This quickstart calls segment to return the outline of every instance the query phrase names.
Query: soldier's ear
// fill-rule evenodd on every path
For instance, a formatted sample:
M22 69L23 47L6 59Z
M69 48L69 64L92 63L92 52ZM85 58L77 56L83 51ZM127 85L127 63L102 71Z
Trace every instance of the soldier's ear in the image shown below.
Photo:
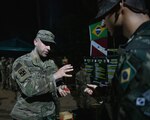
M123 11L124 7L124 2L122 2L124 1L120 2L119 6L120 4L120 7L119 14L123 13L124 9Z
M35 38L37 39L33 39L35 40L33 41L35 46L37 46L38 40L38 38Z

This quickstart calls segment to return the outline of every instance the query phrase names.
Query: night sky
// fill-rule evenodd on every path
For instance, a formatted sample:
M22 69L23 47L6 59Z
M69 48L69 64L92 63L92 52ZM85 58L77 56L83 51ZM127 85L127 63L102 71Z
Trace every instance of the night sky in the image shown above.
M33 45L33 38L34 40L36 34L39 29L45 29L49 30L55 34L55 40L57 44L57 53L59 53L55 56L62 58L63 56L67 56L69 60L69 62L75 66L78 66L85 56L90 56L90 47L89 26L95 19L95 17L97 13L97 7L96 0L5 0L0 5L0 16L1 14L0 23L1 28L0 30L0 34L1 38L0 41L5 40L16 38L18 38L29 43ZM25 53L18 52L16 53L7 54L7 56L12 55L10 56L14 55L19 56ZM58 63L60 62L58 59Z
M52 31L55 35L56 36L57 48L61 53L62 55L66 55L83 56L88 56L89 54L89 47L90 43L89 39L88 26L93 20L96 15L97 10L96 7L96 0L5 0L0 5L1 23L0 21L1 27L0 34L1 38L0 41L14 38L16 37L21 39L32 44L34 38L36 34L39 29L46 29Z

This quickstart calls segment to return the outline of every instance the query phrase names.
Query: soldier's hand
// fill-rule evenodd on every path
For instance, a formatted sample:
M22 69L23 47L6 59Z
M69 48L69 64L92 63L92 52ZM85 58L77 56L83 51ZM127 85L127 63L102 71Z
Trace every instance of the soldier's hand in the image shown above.
M70 94L70 90L69 89L66 85L60 85L58 88L58 90L59 94L63 97L69 94Z
M70 74L66 74L69 72L73 71L73 66L70 64L66 64L68 65L65 65L59 69L55 74L54 72L54 78L57 79L64 77L72 77L72 75Z
M87 87L91 89L94 89L99 86L92 84L87 84Z
M84 92L89 94L90 95L94 94L93 93L93 90L87 87L87 88L84 89Z
M87 94L92 95L94 90L97 86L98 85L91 84L87 84L87 86L84 90L84 92L89 93Z

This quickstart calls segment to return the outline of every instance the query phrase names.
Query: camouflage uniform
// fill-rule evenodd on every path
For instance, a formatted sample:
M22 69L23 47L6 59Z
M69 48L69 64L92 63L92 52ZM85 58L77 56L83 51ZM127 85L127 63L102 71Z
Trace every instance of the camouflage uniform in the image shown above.
M56 84L53 75L56 71L57 67L53 60L49 59L43 62L39 57L39 56L35 50L32 51L32 52L22 56L15 60L13 64L12 77L16 81L18 85L20 90L19 89L20 94L17 99L17 101L11 113L12 118L19 120L55 120L55 105L53 97L56 96Z
M110 23L112 28L113 24L116 28L119 23L120 23L119 27L122 27L124 36L127 37L133 32L134 32L126 44L120 46L119 51L119 56L120 56L117 68L113 80L112 78L111 95L110 93L111 99L112 110L113 116L113 120L150 120L150 21L148 15L148 11L146 3L146 1L142 0L98 0L99 11L97 15L97 17L105 17L105 20ZM138 23L130 26L129 25L133 23L129 21L130 24L127 24L128 21L122 22L125 16L127 18L137 19ZM93 95L96 95L96 91L105 91L101 89L103 88L97 87L96 90ZM111 23L111 19L109 19L112 14L115 16L113 20L115 20ZM140 19L141 15L145 15L146 16ZM130 13L132 13L136 17L132 17ZM129 14L123 14L127 11L129 12ZM127 7L127 10L123 8ZM121 18L120 15L124 15ZM143 23L142 25L140 24Z
M78 98L77 103L79 108L81 108L85 109L86 107L86 109L90 107L90 96L86 93L84 91L85 87L86 89L86 84L90 83L90 76L86 73L85 69L82 69L77 72L75 77L76 81L76 87L78 95Z
M134 33L134 35L129 39L128 43L120 47L119 51L120 57L117 69L114 77L112 81L112 87L110 97L111 95L111 101L113 116L113 120L149 120L150 118L150 79L149 81L150 75L150 25L150 21L145 23ZM93 96L94 96L98 98L97 96L101 97L101 91L107 91L103 88L97 87L94 92Z
M5 57L1 57L0 67L1 77L2 82L1 87L3 89L5 89L7 84L6 75L6 58Z
M124 120L132 119L133 120L146 120L150 119L150 79L149 81L150 75L150 29L150 21L145 23L134 33L134 34L129 40L127 44L123 46L122 45L121 52L120 50L121 55L117 71L113 80L114 80L114 87L113 89L115 94L114 95L116 101L113 102L118 102L120 103L119 112L119 119ZM116 104L115 107L116 109Z
M8 61L6 70L7 72L6 71L7 75L6 74L7 78L7 85L9 89L13 90L14 87L15 89L14 79L13 81L11 75L12 71L13 59L14 58L8 58Z

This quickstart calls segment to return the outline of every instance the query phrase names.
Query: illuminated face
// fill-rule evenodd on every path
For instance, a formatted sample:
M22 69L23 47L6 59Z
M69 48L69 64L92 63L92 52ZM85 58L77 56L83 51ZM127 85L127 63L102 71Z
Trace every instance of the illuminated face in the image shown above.
M34 44L36 48L37 52L39 55L39 56L43 57L47 57L50 51L51 50L50 45L46 44L43 44L45 43L40 40L41 39L36 39L35 41L34 39Z

